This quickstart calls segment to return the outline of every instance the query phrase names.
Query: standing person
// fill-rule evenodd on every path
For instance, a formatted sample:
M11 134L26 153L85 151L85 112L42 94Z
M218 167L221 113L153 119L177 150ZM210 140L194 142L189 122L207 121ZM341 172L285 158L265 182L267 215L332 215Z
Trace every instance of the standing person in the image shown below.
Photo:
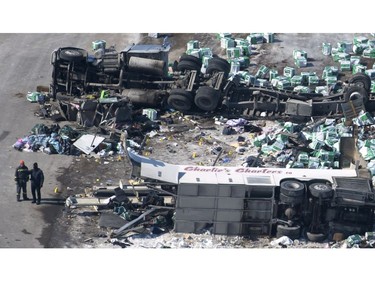
M27 192L26 187L27 183L29 180L29 172L28 168L25 164L24 160L20 160L20 164L17 168L15 172L15 179L17 187L17 201L19 202L21 201L20 197L21 193L21 188L22 190L23 200L29 200L29 198L27 196Z
M44 176L43 171L39 168L37 163L35 163L33 164L33 168L30 172L31 188L32 195L33 197L32 203L36 203L38 205L40 204L41 198L41 189L43 185L44 181Z

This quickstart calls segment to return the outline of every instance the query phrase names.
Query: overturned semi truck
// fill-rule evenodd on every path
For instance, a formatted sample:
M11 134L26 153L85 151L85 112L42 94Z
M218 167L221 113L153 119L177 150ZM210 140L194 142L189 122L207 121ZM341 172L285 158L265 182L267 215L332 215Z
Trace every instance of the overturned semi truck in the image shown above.
M63 95L78 97L95 93L99 93L104 90L110 90L114 96L137 107L170 108L186 113L204 114L217 112L232 117L255 117L263 113L262 117L300 116L304 117L319 116L338 116L342 115L355 116L361 110L374 111L374 97L370 94L371 78L363 73L357 73L345 81L341 81L330 87L328 95L314 93L306 94L283 89L278 89L269 83L265 86L261 86L251 79L247 80L242 80L239 74L230 74L230 65L227 60L214 55L208 62L207 66L202 72L202 60L192 55L184 54L169 67L168 55L171 47L166 40L163 45L131 45L118 52L114 47L107 48L104 40L102 44L97 44L93 47L94 53L90 55L86 50L73 47L65 47L54 50L51 57L52 73L52 81L50 85L50 93L54 99Z
M133 176L143 179L149 186L158 186L175 194L175 205L174 228L175 232L200 233L208 229L214 234L229 235L264 235L280 237L284 235L294 239L304 236L311 241L319 242L327 238L332 239L333 233L341 233L346 236L354 234L363 234L367 231L373 231L374 224L375 194L371 180L366 177L360 177L355 165L342 169L291 169L285 168L209 166L179 165L170 164L139 155L133 149L128 149L128 154L133 165Z

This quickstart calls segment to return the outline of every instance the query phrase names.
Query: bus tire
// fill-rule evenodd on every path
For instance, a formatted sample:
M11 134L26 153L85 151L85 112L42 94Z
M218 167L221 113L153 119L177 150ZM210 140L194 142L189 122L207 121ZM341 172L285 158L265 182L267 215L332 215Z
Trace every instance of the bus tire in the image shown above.
M287 181L283 181L280 185L280 193L285 195L294 197L303 196L305 188L304 184L302 182L295 180L285 180Z
M326 234L320 233L316 233L306 232L306 235L309 241L314 242L320 242L324 241L324 240L327 236Z
M294 239L298 239L300 236L301 231L301 227L299 225L295 226L289 226L281 225L277 225L276 236L278 238L283 237L281 236L286 236L293 240Z
M309 190L312 196L316 198L320 198L324 199L331 198L333 195L333 190L331 186L327 184L316 182L318 183L313 183L308 186Z

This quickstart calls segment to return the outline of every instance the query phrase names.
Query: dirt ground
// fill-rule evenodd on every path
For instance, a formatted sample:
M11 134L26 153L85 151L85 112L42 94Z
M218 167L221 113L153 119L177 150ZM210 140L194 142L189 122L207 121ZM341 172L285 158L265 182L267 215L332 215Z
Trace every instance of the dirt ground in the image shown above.
M256 150L249 149L244 153L236 153L236 146L238 135L223 136L222 131L223 126L216 122L220 120L220 116L215 119L198 119L193 116L179 116L175 114L171 116L185 125L172 128L161 127L167 129L164 133L160 131L147 140L145 149L150 157L174 164L186 164L211 165L218 159L217 165L227 165L234 166L242 164L248 155L256 155ZM294 66L292 55L294 49L301 49L306 51L308 55L308 64L306 68L296 71L316 71L320 78L325 65L336 65L330 56L324 56L321 51L321 44L328 41L333 45L340 41L351 40L359 34L275 34L275 43L254 45L249 71L253 73L262 65L277 68L280 74L285 66ZM66 198L70 195L82 194L89 188L95 185L116 185L121 179L124 183L130 177L130 166L123 157L113 156L105 159L92 156L83 157L72 157L72 164L67 168L62 168L62 176L58 179L62 187L60 198ZM98 221L101 214L92 208L67 209L62 207L62 212L55 225L49 248L105 248L120 247L110 243L107 230L99 228ZM148 239L146 244L142 244L142 240L133 239L133 247L148 247L155 248L163 246L172 247L195 247L208 248L219 247L234 248L238 247L249 248L270 248L270 240L266 238L249 239L217 236L213 237L207 234L197 235L176 234L172 232L158 237L154 237L154 240ZM190 40L197 40L201 43L201 47L210 47L214 53L225 57L225 51L220 47L220 43L214 34L170 34L169 40L172 44L172 51L170 55L170 61L177 59L186 49L186 43ZM304 239L300 241L294 241L293 248L328 248L333 245L326 243L309 243ZM155 39L143 34L138 38L140 43L160 43L162 39ZM264 128L276 127L278 122L254 121L254 125ZM217 155L211 151L218 146L224 148L224 153L217 159ZM235 34L234 37L246 38L246 34ZM204 245L197 241L206 241Z

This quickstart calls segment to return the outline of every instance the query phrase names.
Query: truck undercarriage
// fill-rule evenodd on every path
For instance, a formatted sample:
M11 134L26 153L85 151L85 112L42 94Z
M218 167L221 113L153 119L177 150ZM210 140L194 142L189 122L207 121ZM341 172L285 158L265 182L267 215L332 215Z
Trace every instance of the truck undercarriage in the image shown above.
M363 73L357 73L347 81L339 81L334 85L327 86L328 94L294 92L289 89L279 89L268 83L263 86L259 85L257 81L252 79L244 79L238 74L230 74L230 64L225 60L214 55L209 61L203 73L202 62L199 58L184 53L172 66L168 67L168 53L171 45L164 45L131 45L118 53L112 46L108 49L104 46L96 47L94 55L89 55L86 50L71 47L61 48L54 51L51 58L51 63L53 67L50 93L55 100L58 95L81 97L89 95L100 96L102 91L106 91L107 95L129 102L134 107L151 107L163 109L171 108L185 113L204 114L213 114L218 113L232 117L239 116L250 118L282 118L295 117L308 118L312 116L328 116L357 115L360 110L374 111L374 98L369 94L371 82L370 77Z

